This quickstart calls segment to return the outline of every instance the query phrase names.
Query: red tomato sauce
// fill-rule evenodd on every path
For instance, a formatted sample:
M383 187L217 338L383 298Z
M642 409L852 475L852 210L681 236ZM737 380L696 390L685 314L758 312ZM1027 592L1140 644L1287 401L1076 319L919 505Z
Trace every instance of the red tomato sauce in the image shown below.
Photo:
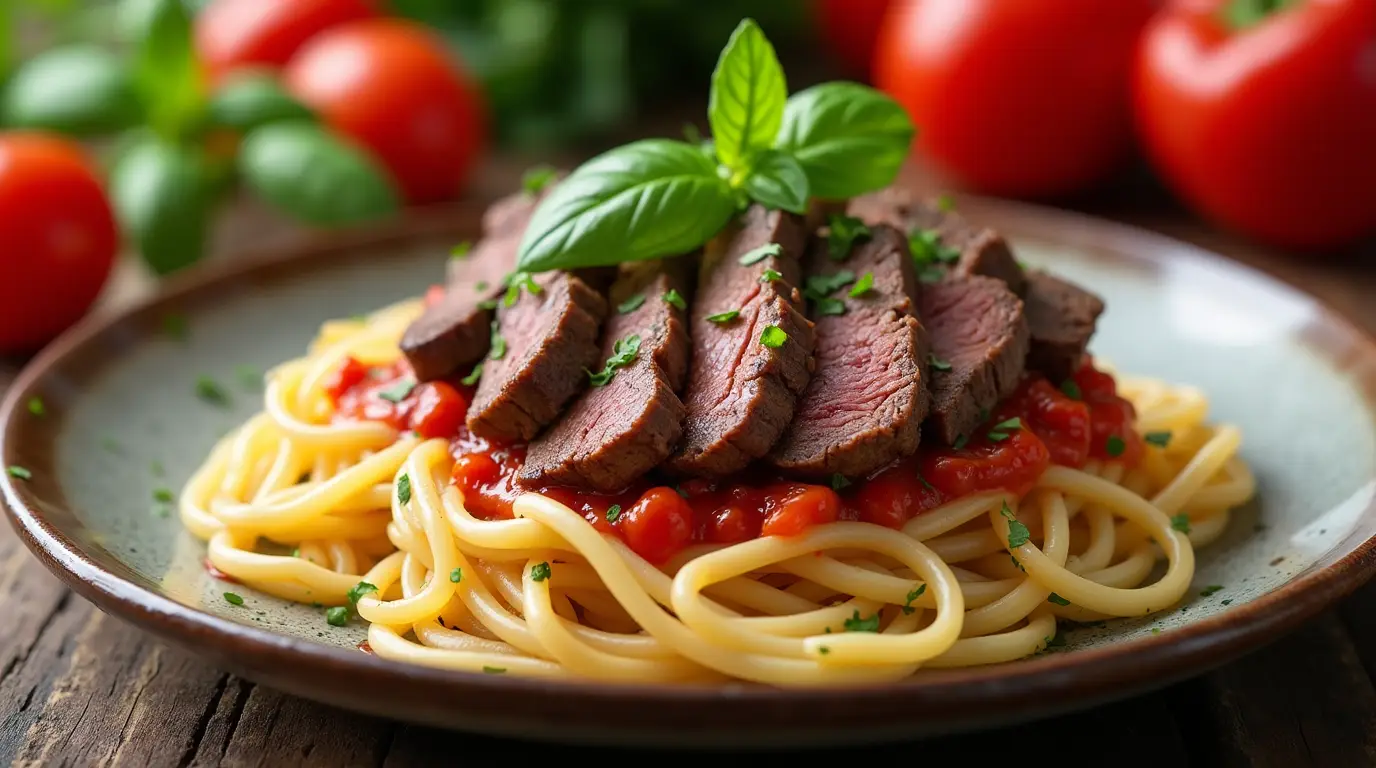
M415 431L422 437L448 438L455 461L451 476L471 514L483 520L511 519L514 500L525 491L539 492L570 507L600 531L617 535L635 552L653 563L662 563L693 543L735 544L762 536L799 534L816 524L855 519L897 529L914 516L970 494L1002 489L1019 496L1028 492L1051 463L1079 468L1092 458L1135 464L1141 457L1144 443L1134 428L1135 413L1130 403L1118 396L1114 380L1087 361L1071 380L1058 387L1038 376L1031 376L966 439L954 446L923 445L917 453L864 478L834 479L830 486L796 481L769 472L751 471L720 481L695 479L678 482L651 477L617 494L597 494L569 488L523 486L517 477L525 458L525 445L497 445L468 433L464 421L472 388L439 381L411 387L411 372L405 362L369 368L350 358L343 361L325 384L337 407L336 420L372 420Z

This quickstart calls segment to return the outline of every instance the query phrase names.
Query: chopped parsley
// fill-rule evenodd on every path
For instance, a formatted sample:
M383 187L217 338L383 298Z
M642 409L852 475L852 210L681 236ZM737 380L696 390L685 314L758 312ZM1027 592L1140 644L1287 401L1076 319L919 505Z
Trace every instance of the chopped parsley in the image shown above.
M404 505L409 503L412 497L412 489L409 474L404 474L397 480L397 496L400 504Z
M687 310L687 303L681 294L675 289L671 289L663 294L663 298L665 302L681 310Z
M522 178L522 189L529 196L537 195L556 179L556 170L548 165L537 165L525 171Z
M760 343L767 348L780 348L788 339L787 333L777 326L769 325L762 332L760 339Z
M614 376L617 369L628 366L636 359L641 341L639 335L633 335L623 339L619 339L614 343L612 356L607 359L602 370L596 373L585 369L589 376L591 385L597 387L604 386L610 382Z
M833 214L829 217L827 241L829 257L833 260L839 261L845 259L849 254L854 243L869 239L871 232L864 222L857 218L844 215Z
M350 617L350 612L348 608L343 606L337 606L327 609L325 614L327 623L332 626L339 627L343 627L348 624Z
M866 272L858 279L849 292L849 296L855 298L862 297L873 290L874 280L873 272Z
M617 310L619 314L628 314L640 308L645 303L646 299L645 294L641 293L630 297L618 305Z
M815 300L829 295L855 281L856 277L851 270L842 270L830 275L813 275L805 280L804 295Z
M760 277L759 282L768 283L780 280L782 277L781 273L771 268L766 268Z
M857 608L853 613L852 617L845 620L843 624L845 630L853 632L871 632L875 633L879 632L880 624L880 617L877 612L869 618L862 618Z
M707 316L705 319L710 322L718 324L725 324L737 318L740 314L740 310L730 310Z
M547 562L542 562L533 566L531 570L531 577L532 581L539 582L545 581L551 577L551 565Z
M1074 400L1082 400L1082 393L1077 383L1072 379L1068 379L1061 383L1060 389L1066 396Z
M1063 647L1066 643L1063 632L1058 628L1054 636L1046 639L1047 648Z
M378 588L374 585L365 581L361 581L347 591L346 595L348 600L351 605L356 605L363 596L369 593L374 593L378 592Z
M744 266L748 266L756 264L767 258L780 256L782 253L782 245L775 243L769 243L752 249L739 257L738 263Z
M933 369L939 371L948 371L952 369L952 364L937 357L933 353L929 353L927 358L928 362Z
M1070 606L1070 601L1060 596L1057 593L1053 592L1048 596L1048 602L1062 606Z
M223 595L224 600L229 603L236 606L243 606L245 603L244 599L238 594L231 592L225 592Z
M46 409L44 401L38 397L31 397L27 403L27 409L32 416L43 417L46 413Z
M1200 597L1208 597L1224 589L1223 585L1210 585L1200 591Z
M926 590L926 584L923 583L906 595L904 604L901 608L904 615L911 615L916 609L912 607L912 603L923 595Z
M1008 438L1010 433L1019 429L1023 426L1019 417L1014 417L994 425L994 426L987 436L991 441L998 442L1002 441Z
M484 665L482 668L482 672L488 674L502 674L506 672L506 668Z
M1145 442L1161 448L1165 448L1169 445L1172 435L1171 431L1157 431L1155 432L1149 432L1144 435Z
M1009 521L1008 525L1009 529L1008 543L1011 548L1019 547L1027 543L1030 539L1030 532L1026 525L1017 519L1005 501L1000 512L1001 515Z
M689 498L689 493L679 485L674 485L672 488L680 497L685 498Z
M618 504L613 504L606 510L605 517L608 523L616 523L622 513L622 507Z
M183 341L188 337L189 326L188 321L185 315L178 313L168 313L163 316L161 320L162 329L163 333L174 340Z
M1160 627L1152 627L1150 632L1154 635L1159 635L1162 631Z
M479 363L472 369L470 373L461 379L460 383L466 386L477 384L480 379L483 369L483 364Z
M921 484L927 489L931 491L936 491L935 487L928 481L927 481L923 475L919 473L917 476Z
M1231 599L1225 599L1221 601L1220 600L1221 604L1222 605L1226 606L1231 604L1234 601Z
M462 569L459 567L454 567L449 574L449 580L453 583L460 583L462 579Z
M968 437L964 435L958 435L952 446L953 449L960 450L966 446L968 442Z
M1118 457L1122 455L1126 448L1126 444L1122 438L1116 435L1112 435L1108 437L1105 445L1106 453L1111 457Z
M1175 530L1187 534L1191 532L1191 524L1190 517L1185 513L1180 513L1171 517L1171 527Z
M502 302L504 306L509 307L513 306L519 298L522 288L532 295L541 294L543 289L533 278L529 272L517 271L507 276L503 281L506 291Z
M943 193L938 197L936 202L939 210L943 212L950 212L954 210L955 204L951 195L947 193Z
M934 229L916 229L909 234L909 245L912 256L917 265L927 267L939 264L950 264L959 260L960 252L942 244L940 233Z
M495 360L499 360L506 356L507 346L505 339L499 333L498 322L494 319L492 322L491 327L489 359Z
M407 378L397 382L390 387L378 393L379 398L395 403L399 403L406 399L412 392L416 388L417 384L415 380Z
M30 470L22 466L16 465L12 465L7 467L6 471L9 476L22 480L29 480L32 478L32 474Z
M843 301L829 297L822 297L816 300L815 304L816 314L823 316L837 316L845 314L846 307Z
M820 655L828 655L830 652L830 648L826 646L819 646L818 649Z
M495 310L498 305L498 301L495 299L484 299L478 303L478 308L485 310Z
M831 474L830 483L831 488L835 491L839 491L853 484L843 475L839 473Z
M229 406L229 396L218 383L208 376L199 376L195 383L195 394L202 400L213 405L222 406Z
M158 488L153 491L153 497L155 501L166 504L171 503L175 500L175 496L171 490L166 488Z
M451 247L450 254L451 259L461 259L469 255L473 244L469 241L463 241Z
M1013 566L1017 568L1025 574L1026 570L1015 556L1011 555L1010 556Z

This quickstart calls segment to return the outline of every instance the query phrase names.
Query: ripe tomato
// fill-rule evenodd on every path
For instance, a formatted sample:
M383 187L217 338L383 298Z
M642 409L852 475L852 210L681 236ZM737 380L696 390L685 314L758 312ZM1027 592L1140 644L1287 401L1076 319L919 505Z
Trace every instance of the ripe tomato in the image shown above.
M1150 25L1141 44L1135 87L1137 125L1155 165L1171 187L1204 215L1255 238L1285 247L1324 248L1342 245L1376 231L1376 3L1371 0L1317 0L1287 4L1252 25L1236 28L1225 22L1224 11L1243 4L1232 0L1192 0L1174 3Z
M873 52L885 14L892 4L892 0L815 0L814 15L822 36L847 70L855 75L868 77L874 56Z
M907 108L918 127L917 145L938 169L961 184L991 194L1040 198L1073 192L1103 179L1129 154L1132 137L1129 94L1130 72L1138 35L1154 10L1155 0L909 0L893 7L886 17L875 54L874 81Z
M328 27L376 15L369 0L213 0L197 15L194 33L196 51L201 62L213 79L218 79L231 70L247 66L281 67L308 40Z
M375 19L340 26L315 37L290 61L284 75L290 92L318 112L335 129L365 146L389 169L411 203L426 203L446 199L458 192L486 140L485 111L478 91L438 39L423 26L401 20Z
M36 349L80 318L94 302L109 276L120 243L114 215L98 179L79 147L60 138L30 133L0 134L0 269L0 353L15 353Z

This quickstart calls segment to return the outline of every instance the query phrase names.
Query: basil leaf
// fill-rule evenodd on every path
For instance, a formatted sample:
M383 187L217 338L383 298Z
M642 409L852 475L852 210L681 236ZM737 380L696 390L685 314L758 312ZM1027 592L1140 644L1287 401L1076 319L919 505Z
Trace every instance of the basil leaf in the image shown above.
M824 199L845 199L883 188L893 182L907 155L915 130L908 114L898 103L875 89L849 82L831 82L800 91L788 99L776 146L792 154L807 172L813 197Z
M806 213L809 191L808 179L801 165L793 157L779 150L766 150L755 157L750 175L745 178L744 187L751 198L766 207L777 208L800 214Z
M702 245L725 225L736 210L736 198L727 182L718 175L716 165L691 144L664 139L648 139L615 148L584 163L548 194L535 211L521 243L517 269L533 272L610 265L683 253Z
M110 196L123 230L155 273L165 275L190 265L201 257L208 232L209 205L204 164L191 152L151 136L123 152L111 170L109 184Z
M141 108L126 69L116 56L95 46L76 45L50 50L36 55L11 75L0 106L5 127L50 130L78 136L86 136L125 129L137 123L141 116Z
M208 107L208 119L212 125L246 131L268 123L289 120L311 120L315 117L310 110L287 93L273 76L260 73L249 73L237 76L223 85L212 97Z
M246 183L264 200L299 220L316 225L338 225L378 219L394 212L399 206L399 197L390 178L371 157L315 124L300 122L283 122L264 125L250 132L243 141L238 160L240 172Z
M181 0L148 0L137 5L139 39L134 60L134 84L141 98L151 126L163 137L173 140L180 138L192 128L204 105L201 70L193 50L191 17Z
M754 20L747 18L740 22L720 55L711 79L708 114L716 154L722 163L734 169L745 168L753 152L772 146L780 128L787 96L785 76L771 44Z

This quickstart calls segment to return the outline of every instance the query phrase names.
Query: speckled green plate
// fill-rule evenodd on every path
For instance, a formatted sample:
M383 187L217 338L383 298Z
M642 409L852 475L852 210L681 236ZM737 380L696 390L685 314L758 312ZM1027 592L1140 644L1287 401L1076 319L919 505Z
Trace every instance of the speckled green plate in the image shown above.
M1200 552L1195 584L1225 586L1206 598L1196 589L1173 613L1071 632L1063 651L1011 664L926 673L900 684L839 691L784 691L740 685L708 690L545 682L423 669L385 661L357 650L364 627L330 628L320 612L235 587L247 602L238 608L221 599L226 586L206 575L203 545L157 508L155 489L178 489L220 435L259 408L261 392L240 370L258 371L301 353L323 320L360 313L420 292L441 277L450 243L473 234L478 218L472 210L238 262L179 279L158 298L117 317L90 320L52 345L21 374L0 411L0 464L28 467L31 480L0 477L8 513L24 540L49 568L98 606L249 679L307 697L383 716L492 733L603 742L704 745L837 742L916 737L1040 717L1165 685L1270 641L1362 583L1373 568L1376 525L1376 345L1313 299L1253 271L1169 239L1079 216L1004 203L962 201L966 214L1005 230L1027 262L1048 265L1104 295L1109 306L1093 348L1121 370L1199 386L1211 396L1214 418L1242 426L1245 454L1259 478L1259 498L1236 514L1224 538ZM195 384L206 375L226 386L232 402L218 409L197 398ZM164 327L167 316L187 319L186 339L173 338ZM25 407L37 395L48 407L40 418Z

